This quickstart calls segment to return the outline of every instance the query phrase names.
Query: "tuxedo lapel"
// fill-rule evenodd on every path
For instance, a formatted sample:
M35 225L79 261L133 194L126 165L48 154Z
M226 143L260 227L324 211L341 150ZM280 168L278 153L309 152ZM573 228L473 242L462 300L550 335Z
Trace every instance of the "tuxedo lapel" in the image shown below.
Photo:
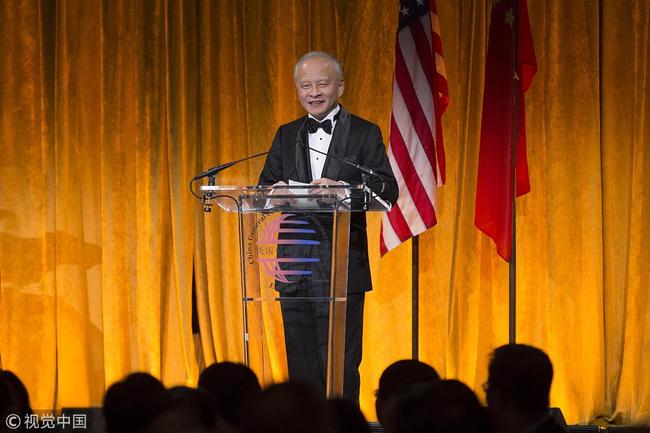
M339 180L338 177L341 170L341 163L329 155L333 155L339 158L343 158L346 154L348 139L350 130L351 116L343 106L341 106L338 116L338 120L334 129L327 156L323 169L322 177L334 180Z
M294 179L300 182L308 183L312 181L311 168L308 146L308 133L305 124L306 117L301 124L302 125L297 134L295 142L295 162L296 172L298 179Z

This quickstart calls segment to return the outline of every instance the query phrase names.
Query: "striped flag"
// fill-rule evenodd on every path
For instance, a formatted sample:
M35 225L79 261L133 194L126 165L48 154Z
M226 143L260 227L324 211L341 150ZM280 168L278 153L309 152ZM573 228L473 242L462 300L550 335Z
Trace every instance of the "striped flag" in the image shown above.
M399 186L399 199L391 211L383 215L380 248L382 256L406 240L423 232L436 224L436 188L445 183L445 161L441 125L441 116L448 104L448 88L442 51L439 23L434 0L401 0L395 52L392 111L388 157Z

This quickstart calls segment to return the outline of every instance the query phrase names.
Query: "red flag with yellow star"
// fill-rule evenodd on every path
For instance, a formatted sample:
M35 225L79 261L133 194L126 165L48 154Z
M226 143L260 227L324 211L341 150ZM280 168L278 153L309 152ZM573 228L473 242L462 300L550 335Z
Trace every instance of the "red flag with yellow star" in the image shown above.
M475 215L475 225L494 240L499 255L507 261L510 261L512 235L513 151L514 147L513 121L515 89L517 94L517 124L516 197L520 196L530 191L526 153L524 92L529 88L537 68L527 8L526 0L492 0L492 6L486 66L483 103ZM518 21L517 52L517 64L515 68L515 21ZM513 8L518 6L518 20L514 19L517 11Z

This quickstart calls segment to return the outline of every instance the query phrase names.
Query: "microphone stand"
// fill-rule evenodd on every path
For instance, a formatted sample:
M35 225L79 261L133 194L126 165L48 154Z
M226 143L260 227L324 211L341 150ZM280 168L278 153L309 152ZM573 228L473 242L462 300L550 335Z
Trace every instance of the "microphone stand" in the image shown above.
M204 212L208 213L212 211L212 205L211 201L214 196L212 190L207 192L203 193L201 198ZM216 182L216 174L212 174L208 176L208 186L215 186Z
M272 152L278 151L278 149L263 152L252 155L233 161L228 162L211 168L203 172L198 174L192 178L189 184L189 189L194 196L202 201L203 209L204 212L211 212L212 208L211 200L216 197L213 192L209 191L199 195L194 191L193 186L194 182L203 178L208 177L208 186L215 186L216 180L216 175L220 172L236 164L268 154Z
M351 166L357 169L361 172L362 183L361 183L364 188L363 195L363 201L362 208L365 212L369 207L372 201L372 190L369 186L370 175L382 181L382 193L387 179L387 178L374 170L357 163L348 160L329 153L323 152L317 149L315 149L303 143L303 141L299 138L298 143L308 149L315 152L332 158L337 161Z
M369 179L369 175L365 173L360 174L362 178L363 194L363 203L362 207L363 211L367 211L371 203L372 199L372 189L371 191L367 184Z

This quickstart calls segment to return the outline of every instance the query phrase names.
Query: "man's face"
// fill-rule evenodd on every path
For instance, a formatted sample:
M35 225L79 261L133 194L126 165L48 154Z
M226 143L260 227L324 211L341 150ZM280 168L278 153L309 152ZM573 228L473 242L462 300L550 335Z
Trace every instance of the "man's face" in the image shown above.
M335 106L339 97L343 94L344 87L344 83L343 79L337 79L334 64L329 59L318 57L308 59L301 64L298 69L296 86L298 98L303 108L310 114L318 119L323 119Z

